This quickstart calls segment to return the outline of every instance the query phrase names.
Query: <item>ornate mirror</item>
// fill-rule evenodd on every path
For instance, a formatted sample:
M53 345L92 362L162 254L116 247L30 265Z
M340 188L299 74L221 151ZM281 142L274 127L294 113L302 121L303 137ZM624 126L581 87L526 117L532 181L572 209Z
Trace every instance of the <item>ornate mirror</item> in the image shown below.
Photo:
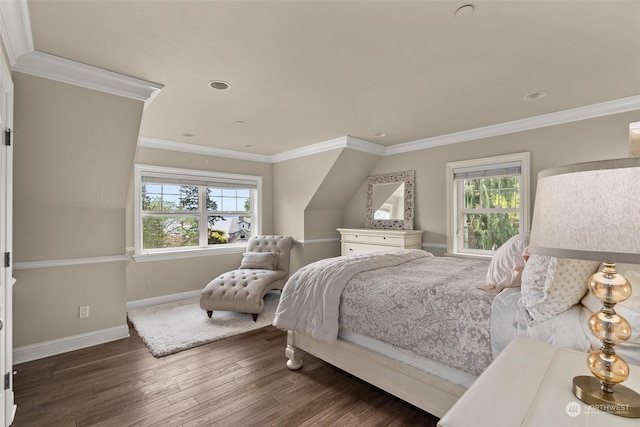
M366 228L382 229L413 229L414 211L414 181L415 171L407 171L368 176Z

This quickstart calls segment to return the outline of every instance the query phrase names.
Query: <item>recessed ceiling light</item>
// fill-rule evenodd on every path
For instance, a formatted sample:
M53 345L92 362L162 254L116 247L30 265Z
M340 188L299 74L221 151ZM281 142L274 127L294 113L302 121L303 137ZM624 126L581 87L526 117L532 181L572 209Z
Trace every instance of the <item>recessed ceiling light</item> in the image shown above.
M208 84L212 89L221 90L226 90L230 88L230 84L224 81L220 80L213 80L208 83Z
M523 99L527 101L537 100L542 98L548 95L548 93L544 91L539 91L541 92L536 92L525 95Z
M474 12L475 8L472 4L468 4L462 6L455 11L455 16L458 17L465 17L470 15Z
M243 125L246 123L242 120L237 120L235 123L239 125Z
M193 137L196 135L189 133L183 133L182 136L189 138Z
M248 144L243 146L246 148L253 148L254 146L255 145Z
M388 135L384 132L380 132L375 134L374 133L374 137L381 138L385 137Z

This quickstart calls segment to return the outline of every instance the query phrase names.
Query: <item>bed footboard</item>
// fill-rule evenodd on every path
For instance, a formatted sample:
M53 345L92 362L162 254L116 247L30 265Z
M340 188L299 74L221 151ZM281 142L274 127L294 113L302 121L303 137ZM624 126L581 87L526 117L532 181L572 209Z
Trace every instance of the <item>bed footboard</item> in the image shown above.
M464 392L467 388L455 384L429 373L397 361L388 357L339 338L336 342L330 342L318 341L303 333L288 330L287 343L285 354L288 359L287 364L288 369L298 369L302 367L302 358L305 352L333 365L438 417L442 416Z

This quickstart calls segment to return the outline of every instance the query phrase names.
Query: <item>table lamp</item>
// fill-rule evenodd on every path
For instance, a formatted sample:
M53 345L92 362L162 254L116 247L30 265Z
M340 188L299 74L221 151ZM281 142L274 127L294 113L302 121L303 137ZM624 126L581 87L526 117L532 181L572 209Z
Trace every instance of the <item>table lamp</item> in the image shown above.
M640 394L620 384L629 377L629 366L614 350L615 345L628 339L632 332L628 322L615 312L615 305L629 298L631 294L631 286L625 278L616 272L616 262L640 264L640 157L583 163L553 168L539 172L530 240L529 252L533 254L604 262L604 269L589 278L588 288L602 303L602 310L593 314L589 320L589 329L602 343L601 349L591 352L587 358L587 365L593 376L578 376L573 379L573 393L582 401L603 411L631 418L640 418Z

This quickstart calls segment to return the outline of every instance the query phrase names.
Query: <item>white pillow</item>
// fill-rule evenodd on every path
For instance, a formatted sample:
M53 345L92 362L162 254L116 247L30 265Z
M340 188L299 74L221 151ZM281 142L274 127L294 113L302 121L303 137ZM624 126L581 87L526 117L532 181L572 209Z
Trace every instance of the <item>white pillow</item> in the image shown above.
M273 270L276 268L277 258L277 253L273 252L248 252L243 254L243 258L239 269L258 269Z
M618 353L629 363L636 364L640 364L640 265L626 264L617 264L617 272L621 274L631 283L632 291L630 298L622 302L615 305L614 310L628 321L631 327L632 331L631 337L626 341L615 346L614 350ZM602 305L601 301L589 292L582 299L582 303L591 313L600 311ZM602 344L590 334L589 338L592 339L592 350L597 350Z
M518 302L518 320L520 324L527 326L533 326L551 318L578 303L588 290L587 282L590 276L596 272L600 262L558 258L533 254L530 256L522 272L521 296Z
M484 289L494 289L497 291L501 291L506 288L518 287L521 283L521 275L525 262L523 258L523 254L528 246L530 234L529 232L523 232L510 238L495 252L487 270L486 281L486 286L482 287Z

